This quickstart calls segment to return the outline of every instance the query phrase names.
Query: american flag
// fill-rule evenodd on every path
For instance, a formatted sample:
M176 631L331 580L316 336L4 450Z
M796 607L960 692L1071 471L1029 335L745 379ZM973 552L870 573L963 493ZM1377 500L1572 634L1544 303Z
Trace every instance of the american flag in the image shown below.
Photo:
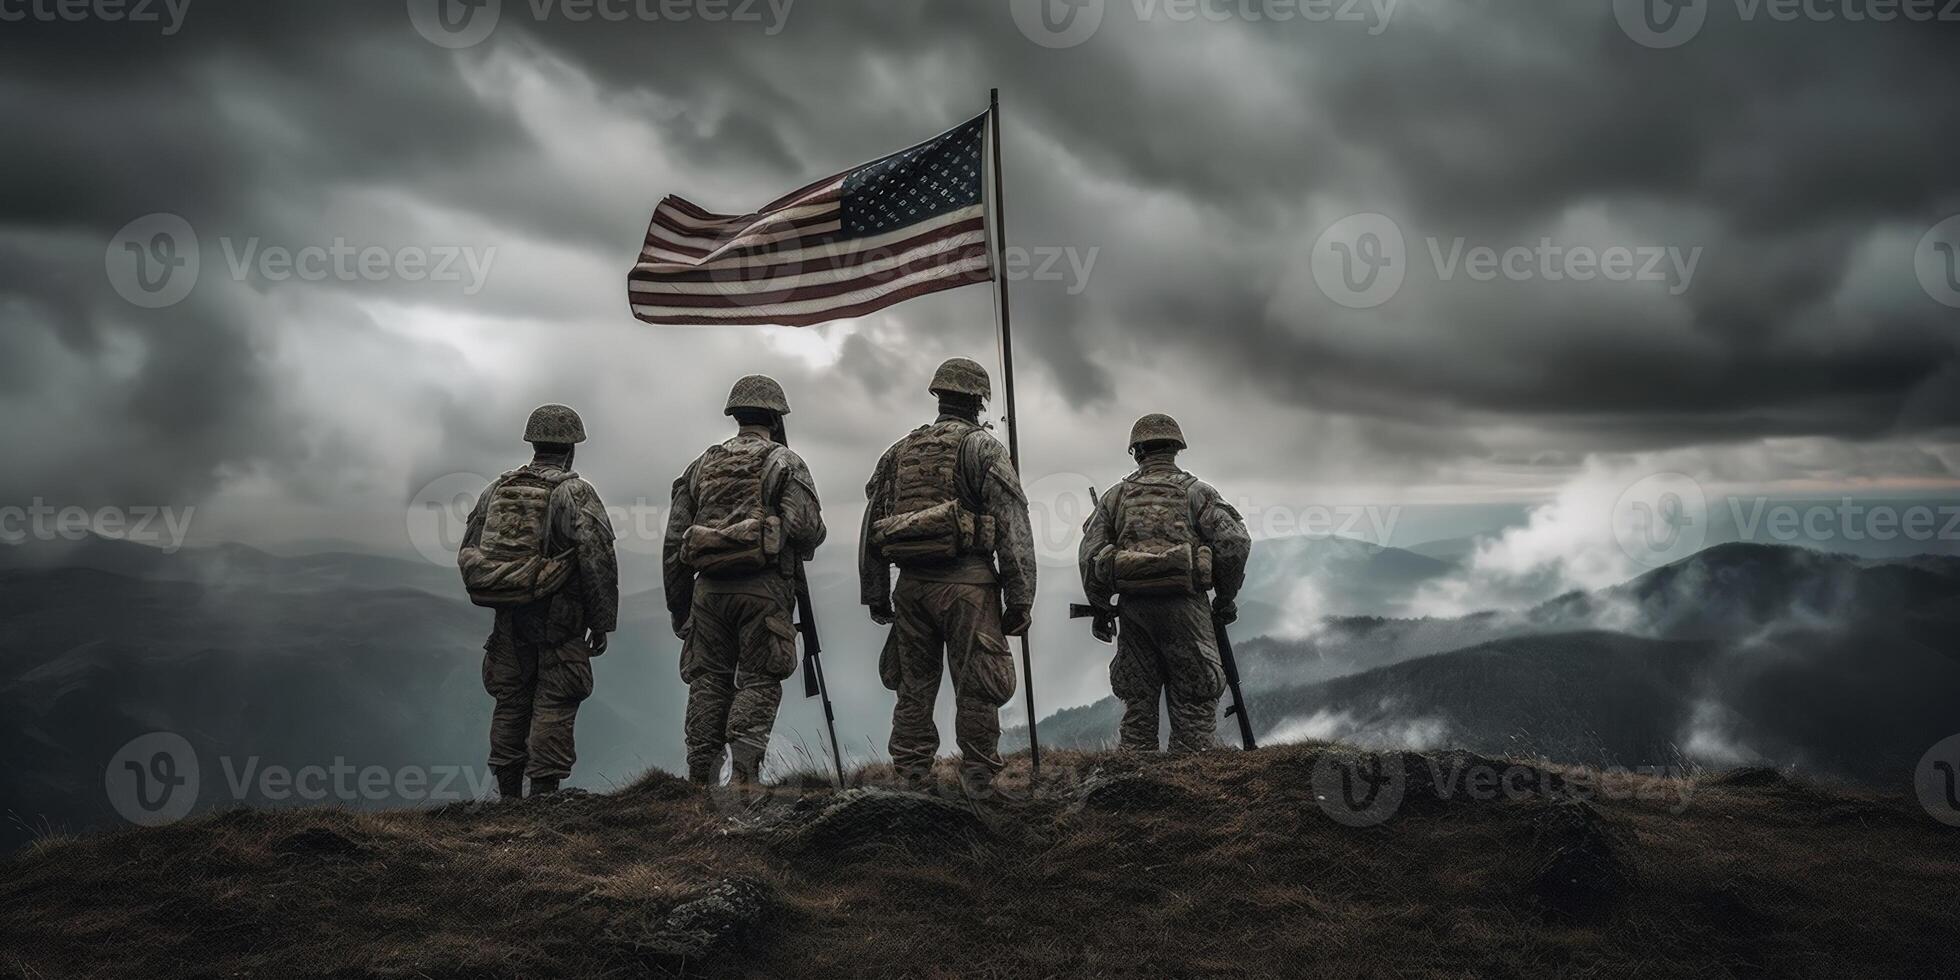
M666 196L655 209L638 261L627 277L632 314L648 323L696 325L774 324L804 326L865 314L926 293L992 280L983 190L987 174L983 158L988 116L984 115L917 145L806 186L753 213L739 216L712 213L677 196Z

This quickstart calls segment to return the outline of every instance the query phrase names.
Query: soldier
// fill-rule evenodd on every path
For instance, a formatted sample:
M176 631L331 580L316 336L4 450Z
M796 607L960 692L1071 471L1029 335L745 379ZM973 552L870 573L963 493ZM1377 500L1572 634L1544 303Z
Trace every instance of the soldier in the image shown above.
M880 679L897 694L889 750L900 779L916 784L926 780L940 740L932 715L944 660L952 678L956 703L955 735L962 755L961 783L970 794L983 795L1000 769L998 708L1013 697L1017 677L1005 636L1026 634L1036 587L1036 565L1026 499L1005 448L979 424L979 414L991 392L987 371L969 358L952 358L940 366L927 390L939 398L938 419L901 439L884 454L867 486L868 503L860 539L861 598L876 623L893 626L880 659ZM894 590L889 569L894 563L902 570Z
M689 778L700 785L718 781L724 759L732 757L732 779L746 783L756 782L782 695L782 681L795 671L796 633L793 623L796 563L809 560L826 535L814 482L803 459L783 444L782 416L790 411L783 388L771 378L754 374L736 381L724 410L739 425L735 436L703 452L674 483L663 557L666 597L676 635L684 639L679 672L690 688L684 726Z
M1217 703L1225 684L1213 621L1228 625L1236 619L1235 597L1243 583L1251 541L1240 514L1213 488L1176 466L1176 453L1187 446L1177 422L1167 415L1149 414L1135 422L1129 444L1139 468L1103 496L1086 524L1079 554L1082 582L1091 604L1099 611L1097 631L1106 640L1110 622L1120 618L1119 648L1111 666L1112 691L1125 703L1119 746L1128 752L1157 750L1160 692L1167 698L1172 751L1201 751L1213 746ZM1120 609L1111 608L1116 595L1121 595ZM1215 597L1207 604L1206 591L1215 589Z
M592 693L594 681L590 659L602 655L617 624L618 590L613 528L596 490L572 470L575 445L587 439L580 417L570 408L552 403L532 412L523 438L535 448L530 464L502 475L483 492L470 515L458 559L474 602L497 609L494 628L486 646L482 670L485 688L494 699L489 763L504 799L521 797L527 773L532 796L554 793L575 762L574 725L579 704Z

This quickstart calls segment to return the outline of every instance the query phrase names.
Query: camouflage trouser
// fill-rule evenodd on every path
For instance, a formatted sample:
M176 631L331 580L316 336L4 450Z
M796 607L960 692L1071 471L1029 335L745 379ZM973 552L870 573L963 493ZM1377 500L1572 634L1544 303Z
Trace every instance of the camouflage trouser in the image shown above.
M1214 746L1217 704L1225 685L1209 602L1203 595L1185 597L1125 597L1121 600L1118 651L1111 665L1111 690L1125 705L1121 726L1121 749L1129 751L1154 751L1158 748L1159 694L1166 698L1171 726L1171 751L1201 751Z
M490 733L490 768L498 771L520 766L530 778L562 779L568 777L575 762L574 726L579 704L592 693L594 683L589 650L582 637L553 645L525 642L505 631L496 631L487 642L482 668L485 689L495 700Z
M894 622L880 660L880 675L886 687L897 692L889 748L895 770L906 777L921 778L928 773L940 741L932 714L942 674L942 658L952 677L956 705L955 736L962 755L962 776L970 786L985 786L1004 765L997 751L1000 734L998 708L1012 699L1016 685L1016 671L1002 628L1001 595L997 585L930 582L901 576L893 594Z
M752 781L757 778L782 696L782 682L796 667L796 636L792 616L794 590L785 579L779 595L697 590L693 598L687 635L681 656L680 674L690 689L684 724L689 778L702 783L717 781L725 754L732 755L734 779Z

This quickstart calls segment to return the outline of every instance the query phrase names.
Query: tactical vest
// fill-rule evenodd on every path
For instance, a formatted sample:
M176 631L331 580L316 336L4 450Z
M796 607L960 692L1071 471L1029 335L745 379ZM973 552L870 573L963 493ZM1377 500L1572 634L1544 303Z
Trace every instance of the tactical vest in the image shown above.
M709 448L694 471L690 488L695 505L695 523L683 532L680 561L701 574L713 577L746 575L779 565L783 539L782 521L766 498L765 476L769 462L784 446L754 438L737 438Z
M1193 490L1197 478L1180 471L1146 474L1139 471L1124 480L1116 503L1115 530L1110 572L1118 595L1200 595L1212 589L1212 554L1198 533Z
M477 543L459 550L458 561L466 589L475 605L506 609L529 604L561 591L573 571L570 547L555 555L548 553L550 505L560 488L577 474L563 471L538 472L520 469L504 475L491 491Z
M992 517L980 513L981 501L963 499L960 466L965 441L981 430L977 425L959 420L948 420L917 428L898 443L893 452L893 473L889 496L890 512L873 523L871 544L884 559L903 568L944 564L965 555L992 555L996 528Z

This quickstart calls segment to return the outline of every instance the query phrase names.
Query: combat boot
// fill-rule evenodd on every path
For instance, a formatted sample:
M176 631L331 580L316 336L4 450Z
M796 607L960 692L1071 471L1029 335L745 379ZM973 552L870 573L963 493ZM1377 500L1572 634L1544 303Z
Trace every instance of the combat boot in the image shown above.
M524 784L523 766L519 764L499 768L495 771L500 798L504 800L515 800L522 797Z
M533 777L530 782L530 789L529 796L534 797L548 795L558 791L561 779L550 777Z

